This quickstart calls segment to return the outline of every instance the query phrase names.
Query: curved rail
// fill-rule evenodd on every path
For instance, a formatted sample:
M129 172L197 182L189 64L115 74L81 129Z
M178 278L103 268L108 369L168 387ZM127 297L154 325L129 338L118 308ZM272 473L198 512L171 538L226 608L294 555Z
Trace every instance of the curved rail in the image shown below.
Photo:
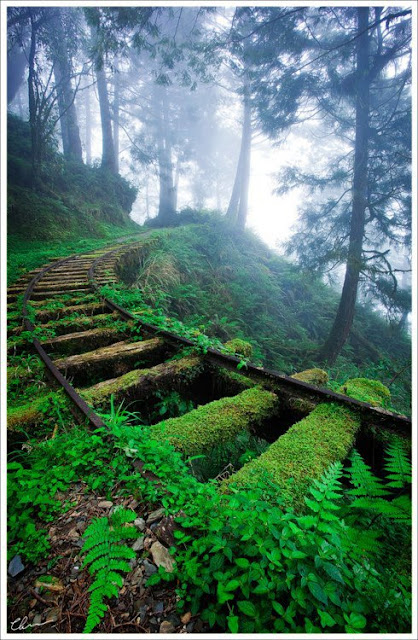
M307 383L271 370L248 363L240 373L277 392L286 397L299 397L316 402L335 402L357 410L365 420L372 424L379 425L409 436L411 432L411 419L407 417L323 388L319 388ZM115 301L100 294L100 286L95 278L98 265L110 257L121 253L121 249L127 248L123 253L138 249L138 242L109 251L94 259L87 272L88 284L101 298L107 308L118 313L123 319L135 321L148 333L160 336L169 344L182 347L196 347L192 341L169 331L141 321L138 317L119 305ZM36 337L32 337L32 342L39 356L54 379L64 390L66 394L85 418L96 428L106 426L103 421L78 393L56 366ZM24 295L22 312L25 330L32 332L35 328L28 315L28 305L35 286L50 271L62 265L87 259L89 253L76 255L53 262L34 276L27 287ZM214 365L236 371L240 361L238 357L223 353L210 347L204 356L205 360Z
M358 410L364 418L372 423L399 430L404 435L411 436L411 419L406 416L392 412L370 404L330 390L316 387L310 384L282 374L278 372L248 363L244 370L239 371L242 375L247 376L267 386L276 388L286 395L295 395L319 402L335 402ZM101 296L103 301L108 308L119 313L127 320L134 320L147 332L157 334L172 344L188 347L196 347L192 341L171 332L141 321L138 317L128 311L109 298ZM241 359L231 355L226 354L210 347L204 356L206 360L215 365L236 371ZM88 278L91 285L99 294L100 289L95 280L95 271L100 262L120 250L114 250L95 259L88 272Z
M31 341L39 356L49 372L62 388L73 403L77 408L95 428L104 427L107 425L102 420L76 391L55 365L37 338L33 337ZM55 262L41 270L30 282L27 288L23 299L22 312L24 326L27 331L33 332L35 328L28 316L28 303L33 292L34 287L44 276L47 273L58 266L65 264L73 260L77 260L78 256L72 256Z

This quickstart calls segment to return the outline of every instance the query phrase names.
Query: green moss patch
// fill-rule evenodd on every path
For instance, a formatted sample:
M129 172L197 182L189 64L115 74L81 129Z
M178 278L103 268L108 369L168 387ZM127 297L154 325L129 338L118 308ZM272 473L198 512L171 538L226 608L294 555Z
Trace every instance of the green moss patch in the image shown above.
M379 381L373 380L369 380L365 378L356 378L348 380L340 389L339 392L361 401L366 402L374 406L380 406L384 408L390 408L391 396L389 389Z
M225 343L225 347L235 354L243 356L247 358L251 358L253 354L253 349L252 345L248 342L238 338L235 338Z
M176 386L176 384L191 382L201 371L202 364L199 357L186 357L181 359L168 362L146 369L133 370L119 377L101 382L80 392L87 402L95 406L101 406L113 396L117 403L125 397L133 397L137 400L147 396L158 389Z
M20 406L8 408L7 423L8 429L13 431L40 424L44 418L45 414L51 405L51 400L54 394L50 393L50 394L41 395Z
M312 385L319 386L325 386L328 381L328 376L327 372L321 369L317 368L309 369L300 372L295 374L290 377L307 383Z
M177 449L189 455L193 455L204 452L214 446L229 441L242 431L247 430L268 418L277 410L278 400L275 394L257 388L245 391L234 397L223 398L200 407L179 418L171 419L161 422L151 428L152 437L161 440L168 440Z
M328 466L335 461L344 459L351 449L360 426L360 418L355 411L334 403L324 403L319 405L305 418L294 425L259 457L245 465L235 474L223 483L223 488L233 485L243 487L258 485L261 476L267 475L281 488L283 499L297 509L304 508L304 496L313 479L319 478ZM359 382L354 379L347 382L339 391L345 393L361 393L378 405L385 401L389 392L379 383L363 379Z

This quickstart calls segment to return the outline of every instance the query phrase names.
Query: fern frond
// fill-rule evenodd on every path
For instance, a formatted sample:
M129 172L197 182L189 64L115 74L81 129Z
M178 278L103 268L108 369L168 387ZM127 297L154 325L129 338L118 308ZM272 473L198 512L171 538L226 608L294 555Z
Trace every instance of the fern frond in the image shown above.
M358 496L377 497L386 495L390 493L383 488L381 479L380 479L373 474L371 467L366 464L360 454L355 449L354 448L349 457L352 466L348 470L348 477L355 488L348 491L348 495Z
M105 542L100 542L93 547L85 557L83 562L82 567L83 568L89 564L96 560L101 556L108 556L110 547L111 546L109 541L103 541Z
M376 554L380 552L381 546L379 539L381 532L375 529L359 529L355 527L347 527L344 531L341 541L344 549L350 549L351 555L354 557L359 558Z
M135 552L130 548L120 543L124 540L138 536L135 527L125 525L135 519L136 515L132 510L118 509L112 514L110 521L106 518L96 519L89 525L84 534L85 541L84 550L88 552L83 561L83 567L88 565L89 573L96 578L89 588L90 594L90 606L83 633L90 633L97 625L104 616L108 607L103 602L105 598L118 597L119 589L123 584L123 579L119 572L128 572L132 569L126 560L135 557Z
M388 446L386 450L385 463L384 467L387 475L387 479L391 481L387 485L388 487L397 488L402 488L412 482L412 467L409 459L403 444L399 438L395 438Z
M122 508L118 508L113 512L112 517L112 523L115 527L124 525L126 523L132 522L137 518L136 513L131 510L126 509Z
M307 505L313 512L317 514L318 521L321 519L329 521L339 519L331 512L340 510L340 506L334 502L341 498L341 484L340 479L343 474L343 465L339 462L335 462L329 466L327 470L322 475L320 480L314 480L314 485L308 490L314 499L305 497L305 501Z
M407 496L401 496L390 501L383 498L376 498L360 497L354 500L351 506L357 508L368 510L385 517L400 521L409 521L411 517L411 499Z
M105 516L104 518L95 518L92 523L88 526L83 535L84 538L94 537L93 538L99 537L103 538L108 530L109 524L108 520Z

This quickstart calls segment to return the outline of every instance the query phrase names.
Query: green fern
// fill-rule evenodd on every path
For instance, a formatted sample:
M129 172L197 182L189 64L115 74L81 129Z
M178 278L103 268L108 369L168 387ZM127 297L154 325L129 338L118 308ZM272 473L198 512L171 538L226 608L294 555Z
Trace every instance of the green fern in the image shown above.
M399 495L391 499L390 495L393 488L403 488L411 479L411 467L403 445L396 439L386 450L386 463L385 468L388 473L387 478L391 481L385 483L373 474L370 467L365 463L359 453L354 449L350 457L351 466L348 470L348 476L355 487L346 493L356 498L350 503L350 508L359 509L370 512L376 517L381 516L403 522L409 522L411 518L411 499L405 495Z
M403 444L397 437L387 446L385 459L386 463L384 467L387 474L387 479L391 481L387 483L387 487L398 488L402 488L412 483L412 468Z
M83 567L89 566L89 572L95 579L89 588L91 593L89 610L83 633L90 633L104 616L108 606L103 602L105 598L117 597L120 588L123 584L123 578L118 572L128 572L132 569L127 561L135 557L135 553L131 548L121 544L122 541L138 537L137 531L134 526L125 526L136 519L136 515L133 511L120 508L113 513L109 521L107 517L95 519L82 535L85 540L83 551L87 553L83 561Z
M352 466L348 470L348 476L354 488L349 490L347 494L354 496L381 497L389 493L383 486L382 480L374 475L369 466L364 461L360 454L354 449L353 450L349 457Z
M314 499L305 497L305 501L307 505L316 515L316 528L320 531L329 533L333 530L329 522L334 521L338 521L339 519L335 512L340 510L340 506L335 501L341 501L341 484L340 479L343 474L343 465L339 462L335 462L325 471L320 480L315 479L312 487L308 490Z

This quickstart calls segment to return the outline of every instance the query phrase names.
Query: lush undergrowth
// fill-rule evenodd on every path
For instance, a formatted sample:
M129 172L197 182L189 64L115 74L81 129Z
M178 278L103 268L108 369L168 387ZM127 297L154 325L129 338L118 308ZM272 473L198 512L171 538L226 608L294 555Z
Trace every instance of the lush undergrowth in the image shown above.
M105 496L117 480L121 495L132 495L150 507L161 503L167 514L179 515L172 552L176 563L174 573L169 575L162 569L148 580L148 586L166 580L177 590L179 610L199 614L214 631L295 633L334 632L408 632L410 628L411 603L409 591L409 541L410 501L408 497L410 467L404 452L395 446L387 452L386 481L376 479L357 453L353 453L344 472L341 463L333 464L307 494L304 512L299 514L283 506L276 486L266 477L257 489L221 494L215 482L201 484L189 471L188 463L167 443L153 440L146 425L138 426L137 417L114 408L105 418L110 430L61 429L57 436L15 453L9 471L9 555L19 552L24 559L35 561L48 552L45 526L58 513L69 506L56 499L71 483L83 480L90 488ZM117 593L122 580L112 573L115 588L105 590L99 575L96 579L97 594L89 612L89 630L106 614L106 604L101 604L95 617L98 602ZM105 518L85 532L95 539L85 547L101 549L113 530ZM144 461L146 469L158 475L161 485L134 471L130 463L136 458ZM132 552L118 547L119 557L131 558ZM121 561L117 568L128 571L130 567Z
M9 113L8 118L8 235L12 253L20 247L37 251L43 245L56 252L56 247L62 242L64 250L67 242L74 242L81 238L97 239L107 237L111 231L121 227L120 233L132 231L136 226L128 216L137 191L122 177L110 174L102 169L67 160L50 145L46 150L35 188L33 182L31 160L29 124Z
M271 251L251 233L237 234L220 217L208 216L205 223L179 227L164 235L158 248L151 253L136 273L136 284L140 289L144 300L158 312L179 320L189 327L197 327L208 336L222 342L238 337L249 341L253 347L253 360L288 374L316 366L316 351L325 339L336 311L338 296L332 289L310 274L300 272L298 268ZM411 345L409 336L399 327L389 323L369 308L358 306L353 332L336 363L329 373L336 389L348 378L363 377L378 379L390 387L394 408L409 415L411 395L410 370ZM130 273L130 285L134 281Z

